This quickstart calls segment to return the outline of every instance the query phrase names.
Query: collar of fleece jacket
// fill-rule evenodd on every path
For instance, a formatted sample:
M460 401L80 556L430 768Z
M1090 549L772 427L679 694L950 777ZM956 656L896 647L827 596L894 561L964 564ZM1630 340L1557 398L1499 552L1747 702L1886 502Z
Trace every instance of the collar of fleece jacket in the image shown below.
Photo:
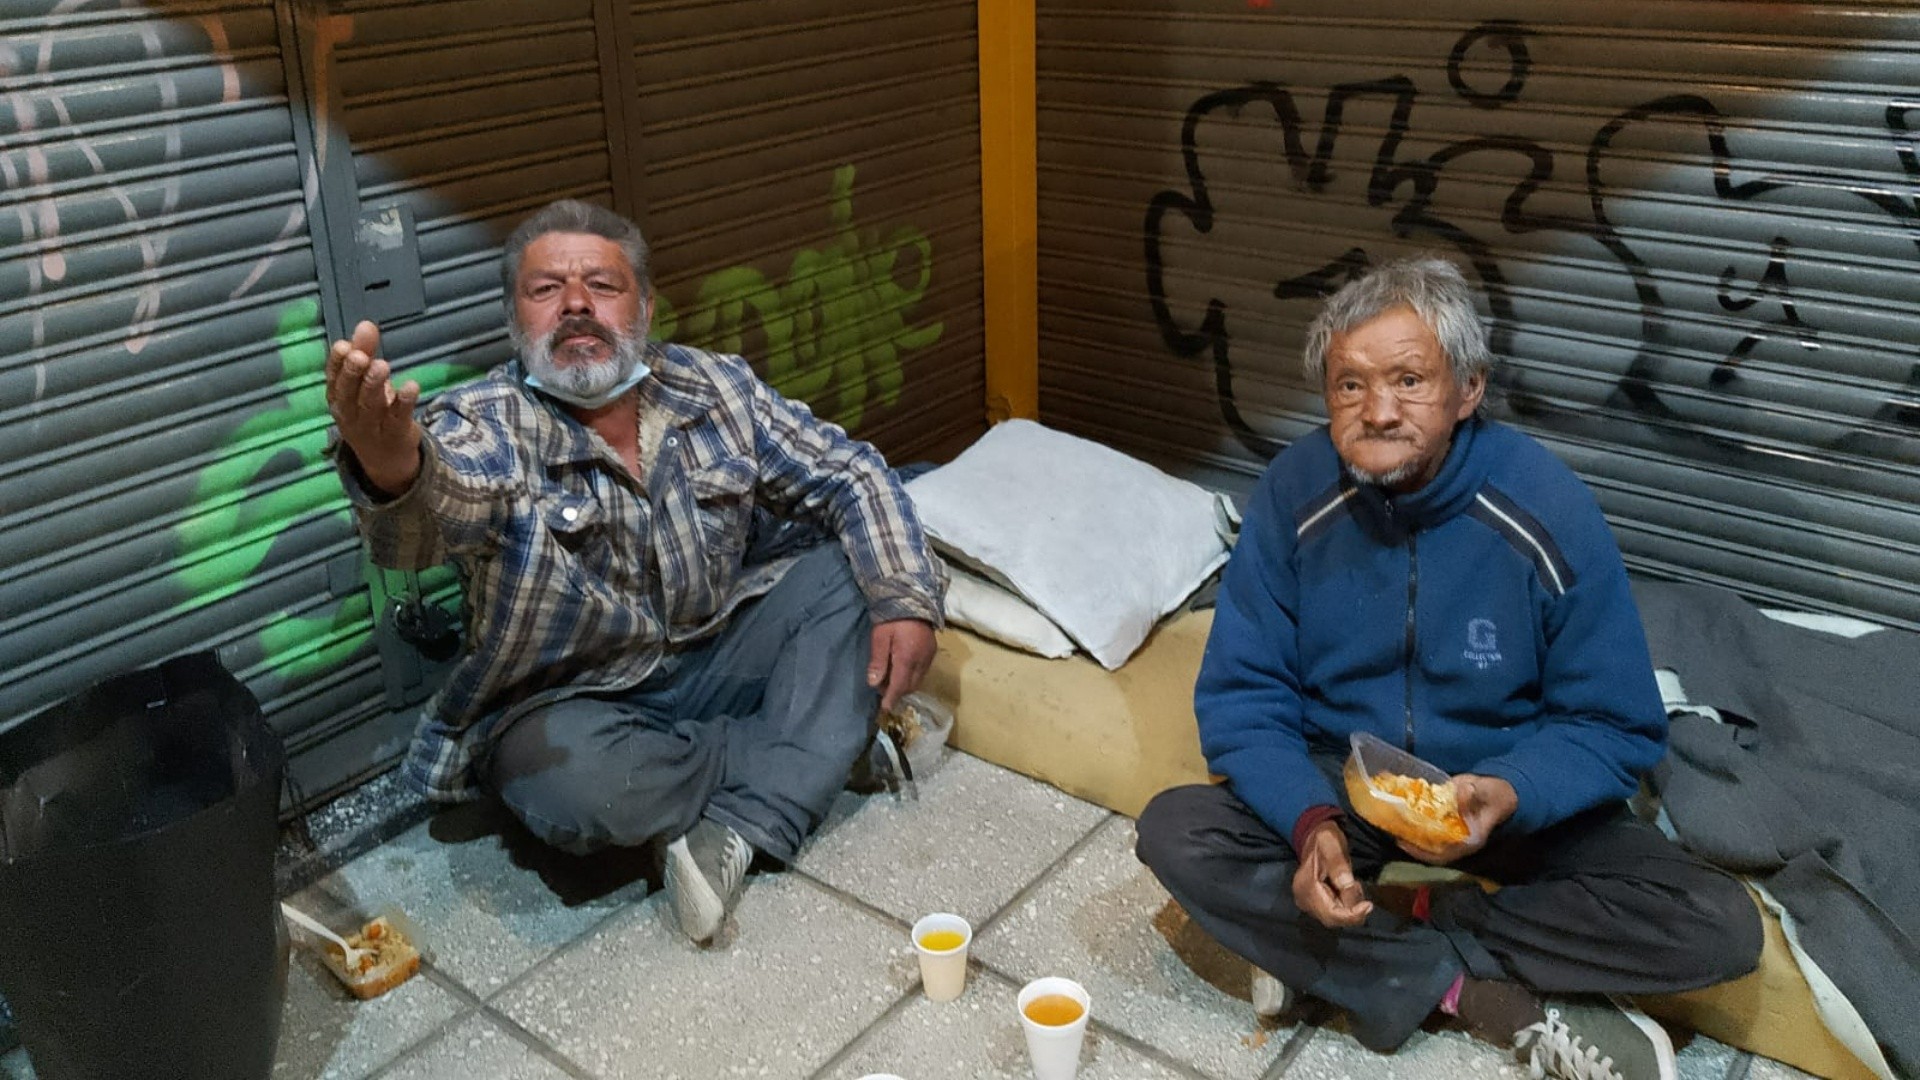
M1351 501L1358 522L1383 543L1397 544L1410 533L1443 522L1469 509L1487 481L1490 463L1475 453L1475 446L1485 427L1479 417L1470 417L1455 427L1446 459L1433 479L1415 491L1395 495L1375 485L1357 484L1349 477L1342 484L1357 488Z

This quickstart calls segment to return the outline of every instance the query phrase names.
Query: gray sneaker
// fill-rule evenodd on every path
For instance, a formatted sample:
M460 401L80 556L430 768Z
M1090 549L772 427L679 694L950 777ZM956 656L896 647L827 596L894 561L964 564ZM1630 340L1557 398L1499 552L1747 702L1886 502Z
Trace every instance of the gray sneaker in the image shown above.
M1527 1065L1534 1080L1552 1076L1561 1080L1678 1080L1673 1047L1665 1029L1643 1013L1604 996L1588 1000L1559 999L1547 1002L1544 1019L1515 1033L1515 1053Z
M677 925L688 938L698 945L710 945L740 897L753 853L751 845L733 829L703 817L687 834L669 844L666 851L664 884Z
M1252 966L1250 987L1252 1004L1257 1017L1270 1020L1280 1017L1292 1005L1293 995L1290 989L1274 976L1256 966Z

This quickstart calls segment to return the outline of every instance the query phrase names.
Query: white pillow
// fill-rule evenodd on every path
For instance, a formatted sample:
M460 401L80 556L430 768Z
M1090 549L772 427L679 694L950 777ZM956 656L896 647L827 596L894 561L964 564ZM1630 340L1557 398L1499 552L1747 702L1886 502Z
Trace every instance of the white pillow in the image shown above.
M1076 652L1073 641L1054 623L1013 592L949 563L948 567L949 581L944 604L946 620L1013 647L1048 658L1065 658Z
M1226 498L1104 446L1020 419L999 424L951 463L913 480L906 486L929 534L942 551L1002 582L1031 603L1110 670L1118 667L1139 647L1158 620L1177 607L1225 561L1235 513Z

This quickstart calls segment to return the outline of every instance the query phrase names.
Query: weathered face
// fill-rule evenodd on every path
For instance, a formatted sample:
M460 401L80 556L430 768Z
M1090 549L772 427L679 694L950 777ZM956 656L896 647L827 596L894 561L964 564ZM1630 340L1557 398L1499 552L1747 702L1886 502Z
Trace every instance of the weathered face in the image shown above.
M1484 395L1484 377L1476 376L1463 386L1455 378L1451 364L1435 334L1411 307L1398 306L1331 339L1327 350L1324 388L1332 439L1342 460L1358 478L1399 492L1414 491L1432 478L1446 457L1455 425L1472 414Z
M529 372L554 391L572 395L571 399L592 399L614 390L638 368L653 306L617 243L596 235L558 232L537 236L522 252L514 293L512 337Z
M520 337L530 343L545 343L557 367L605 363L615 356L620 336L631 334L652 309L621 249L615 242L595 235L557 232L537 236L522 252L515 288L514 311Z

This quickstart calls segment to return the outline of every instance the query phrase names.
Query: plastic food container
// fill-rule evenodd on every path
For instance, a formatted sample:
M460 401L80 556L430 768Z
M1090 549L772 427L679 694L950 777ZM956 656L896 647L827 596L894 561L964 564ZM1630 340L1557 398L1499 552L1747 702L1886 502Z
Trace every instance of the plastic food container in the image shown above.
M1348 799L1360 817L1400 839L1427 850L1438 850L1463 840L1458 831L1467 823L1457 820L1450 831L1447 823L1428 815L1382 785L1382 777L1388 774L1417 778L1436 786L1449 785L1451 777L1445 771L1368 733L1354 733L1350 739L1352 749L1343 772ZM1477 832L1469 829L1464 839L1469 842L1479 841Z
M894 709L881 717L881 724L895 734L898 745L907 758L913 777L917 779L931 773L942 760L942 752L954 723L954 713L944 704L926 693L916 692L904 696L896 704Z
M377 997L411 978L418 971L422 958L418 928L396 909L390 907L365 924L359 931L346 935L348 942L358 948L366 948L374 952L373 965L363 971L348 970L344 965L344 957L335 947L322 945L321 958L325 965L356 998L366 1000Z

